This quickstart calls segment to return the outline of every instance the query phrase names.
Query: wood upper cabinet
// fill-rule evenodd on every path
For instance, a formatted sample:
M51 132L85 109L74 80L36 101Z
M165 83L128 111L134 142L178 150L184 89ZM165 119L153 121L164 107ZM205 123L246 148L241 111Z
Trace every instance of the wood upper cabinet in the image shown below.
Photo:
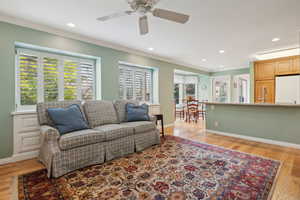
M274 79L275 73L275 69L276 63L272 62L260 62L255 64L255 79L258 80L270 80Z
M300 74L300 57L298 56L299 57L294 57L292 60L292 67L291 72L294 74Z
M275 103L275 81L273 80L264 80L262 81L256 81L255 84L255 103Z
M277 61L276 63L275 74L278 75L287 75L293 73L292 70L293 72L293 60L289 58L285 58L287 59L282 59Z

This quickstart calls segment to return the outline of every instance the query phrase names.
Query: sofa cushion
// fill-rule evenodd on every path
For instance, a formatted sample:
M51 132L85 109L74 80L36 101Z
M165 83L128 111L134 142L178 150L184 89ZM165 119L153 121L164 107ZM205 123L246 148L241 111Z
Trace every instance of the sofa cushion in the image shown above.
M133 127L130 127L119 124L108 124L110 125L106 125L95 127L95 131L96 130L103 132L104 132L106 141L109 141L125 137L135 134L134 133Z
M96 143L104 142L105 140L105 135L103 132L91 129L87 129L85 130L77 131L66 134L61 136L59 140L59 145L60 149L64 150L71 149L76 147L83 146Z
M155 124L153 122L149 121L139 121L135 122L129 122L121 123L121 125L128 127L132 127L134 130L135 134L140 133L146 132L148 131L155 130L156 128Z
M103 125L107 124L111 124L118 123L118 119L117 116L116 111L112 102L108 101L86 101L83 106L88 122L91 127L92 128Z
M130 103L138 105L138 101L130 100L116 100L114 103L115 108L117 113L118 119L120 123L125 122L127 122L126 105L129 103Z

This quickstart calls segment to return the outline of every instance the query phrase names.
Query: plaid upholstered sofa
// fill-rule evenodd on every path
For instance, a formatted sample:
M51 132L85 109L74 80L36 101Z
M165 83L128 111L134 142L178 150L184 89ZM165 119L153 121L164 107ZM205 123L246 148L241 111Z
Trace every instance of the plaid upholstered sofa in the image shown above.
M130 101L118 100L114 102L106 101L87 101L83 105L81 101L66 101L46 103L39 103L37 106L38 119L41 127L41 144L39 158L42 163L46 166L49 177L59 177L71 171L92 165L102 163L106 161L139 151L156 144L160 144L160 136L159 131L155 125L155 117L150 117L151 121L147 121L127 122L126 117L126 105ZM64 108L74 104L79 105L90 126L90 129L72 132L61 136L51 120L48 115L47 108Z

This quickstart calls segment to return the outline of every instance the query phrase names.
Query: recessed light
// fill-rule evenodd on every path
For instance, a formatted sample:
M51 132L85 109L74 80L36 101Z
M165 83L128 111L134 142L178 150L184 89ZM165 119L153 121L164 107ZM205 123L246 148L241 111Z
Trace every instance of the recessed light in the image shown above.
M74 28L76 25L72 23L67 23L67 27L68 26L72 28Z
M280 38L274 38L273 37L272 42L275 42L280 41Z
M151 47L147 49L150 51L153 51L154 49L155 48Z
M219 50L220 55L221 54L225 53L225 50Z
M206 59L202 59L203 63L204 62L208 61Z

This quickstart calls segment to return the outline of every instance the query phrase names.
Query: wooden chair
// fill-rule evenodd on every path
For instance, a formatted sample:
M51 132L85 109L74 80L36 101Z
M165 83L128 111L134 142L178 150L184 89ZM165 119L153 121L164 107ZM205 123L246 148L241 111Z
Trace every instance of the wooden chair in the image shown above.
M188 100L186 106L186 122L189 122L190 124L191 118L191 116L196 123L197 123L197 122L199 118L199 101L197 100Z
M176 105L176 102L174 103L175 107L174 105L175 109L174 107L175 113L175 120L177 117L178 114L180 119L184 119L185 117L184 106L182 105Z

